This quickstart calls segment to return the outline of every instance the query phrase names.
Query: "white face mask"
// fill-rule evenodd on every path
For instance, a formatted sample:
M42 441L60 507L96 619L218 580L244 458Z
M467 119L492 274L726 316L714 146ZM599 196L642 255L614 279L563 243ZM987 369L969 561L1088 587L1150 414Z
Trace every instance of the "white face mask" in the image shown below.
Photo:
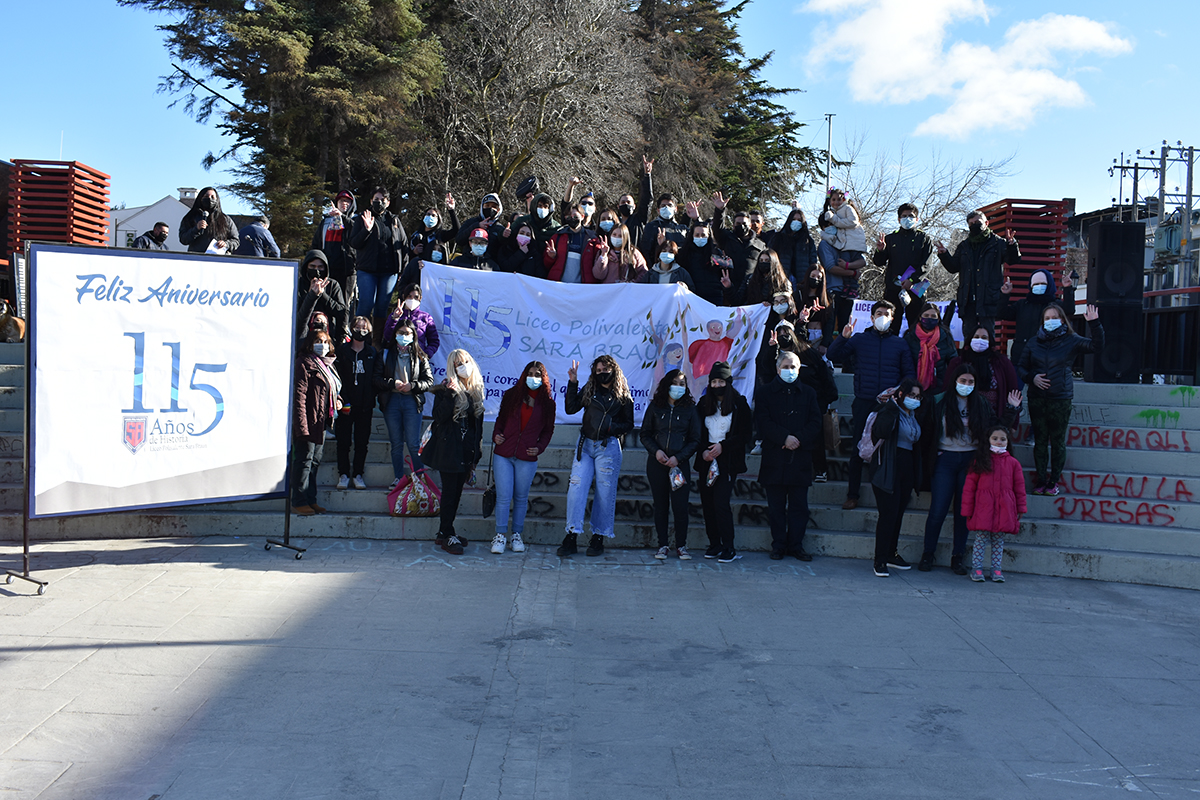
M970 343L971 350L977 353L981 353L985 351L989 348L989 341L985 338L973 338Z
M411 335L402 335L397 337L397 342L399 346L404 348L408 347L413 343L414 337Z
M873 325L877 331L882 332L887 331L891 325L891 317L885 315L874 318Z
M793 383L798 377L799 372L798 368L792 367L787 367L780 369L779 374L781 379L786 383Z
M1007 446L1002 446L990 445L990 449L992 453L998 454L1002 454L1007 452Z
M665 251L660 254L659 261L665 265L669 265L673 263L675 259L675 254L669 251Z
M465 378L470 375L470 369L468 365L464 364L459 364L455 370L457 374L461 377Z
M670 205L665 205L659 209L659 215L661 219L666 220L673 218L674 214L674 210Z
M956 383L955 386L957 393L962 397L967 397L972 394L975 388L974 384L968 384Z
M777 314L782 315L786 313L789 309L789 304L785 302L786 303L777 303L772 306L773 309Z
M415 310L420 306L420 300L415 298L409 298L404 301L404 307L410 311Z
M622 247L623 241L623 237L615 236L610 236L610 241L612 246L618 248Z
M916 220L911 217L904 217L899 220L900 227L906 230L910 230L914 228L916 224Z
M328 343L322 342L318 342L313 344L313 351L315 355L322 357L328 354L329 350L329 346Z
M550 211L549 209L540 206L537 210L537 214L539 218L544 219L549 215Z

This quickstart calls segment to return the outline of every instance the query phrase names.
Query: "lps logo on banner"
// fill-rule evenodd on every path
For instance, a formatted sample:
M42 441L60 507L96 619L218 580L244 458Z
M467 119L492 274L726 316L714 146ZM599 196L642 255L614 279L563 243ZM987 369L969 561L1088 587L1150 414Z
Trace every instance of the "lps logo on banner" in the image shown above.
M124 417L124 444L130 452L136 454L146 441L147 417Z

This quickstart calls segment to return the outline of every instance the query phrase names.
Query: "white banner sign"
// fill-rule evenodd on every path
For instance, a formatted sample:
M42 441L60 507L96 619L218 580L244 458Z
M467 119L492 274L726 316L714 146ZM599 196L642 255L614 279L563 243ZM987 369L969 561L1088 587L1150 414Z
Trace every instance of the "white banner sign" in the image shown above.
M502 393L521 378L529 361L545 363L556 395L559 422L576 421L581 417L565 415L565 393L571 361L578 361L581 388L595 358L608 353L618 361L628 380L635 401L635 418L639 421L660 379L667 371L679 367L687 375L693 396L698 398L707 386L707 376L713 363L726 360L732 367L735 387L748 398L753 394L755 364L769 309L761 305L732 308L716 306L692 294L684 285L604 284L564 284L519 275L478 271L422 262L422 309L433 315L442 343L433 360L435 376L444 379L447 354L456 347L467 350L479 362L487 390L486 417L495 418Z
M294 262L35 244L31 250L32 437L30 443L30 514L38 517L283 495L286 483L291 401L296 266Z
M854 332L861 332L871 327L871 308L875 301L869 300L855 300L851 317L855 324ZM960 344L963 340L962 321L956 310L951 320L950 331L953 339ZM908 330L908 323L902 308L895 312L900 314L902 318L901 327L901 335ZM943 316L949 305L949 301L932 302Z

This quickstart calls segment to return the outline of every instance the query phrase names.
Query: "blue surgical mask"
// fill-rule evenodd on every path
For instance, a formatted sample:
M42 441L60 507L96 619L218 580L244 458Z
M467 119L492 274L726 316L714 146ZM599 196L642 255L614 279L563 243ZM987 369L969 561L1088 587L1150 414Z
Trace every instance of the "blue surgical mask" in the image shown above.
M701 248L705 247L708 243L709 239L706 237L694 237L693 242L696 247Z
M481 257L485 255L487 251L487 244L471 244L471 250L472 254L477 257Z
M794 382L798 377L799 372L798 368L790 367L781 369L779 373L780 377L784 382L789 384Z
M1044 320L1043 327L1047 332L1053 332L1059 329L1062 325L1062 321L1056 317L1052 317Z
M783 303L777 303L772 306L773 310L778 314L782 316L784 314L789 310L789 304L785 302Z
M956 392L962 397L966 397L972 394L975 388L973 384L969 385L960 383L956 383Z
M920 398L906 397L903 400L904 407L911 411L914 411L920 407L921 403Z
M439 221L437 216L432 215L426 215L423 220L426 227L429 228L433 228L437 227Z
M1036 284L1031 286L1031 292L1036 295L1044 295L1048 288L1048 284Z
M435 262L441 262L443 257L442 251L438 250L434 250L431 254L431 260Z
M617 236L610 236L610 242L612 247L618 248L622 247L624 241L623 237Z
M608 232L612 231L615 225L614 221L605 219L599 222L600 229L607 233Z
M671 399L678 400L682 398L686 392L686 387L675 385L669 386L669 395Z
M659 215L661 219L666 220L670 220L674 215L674 210L670 205L665 205L659 209Z
M669 251L665 251L661 253L659 259L661 263L668 265L674 262L675 258L675 254Z
M539 218L544 219L549 215L550 211L548 208L540 207L537 210L537 214Z
M411 335L402 335L397 337L397 343L402 347L409 347L413 342L415 338Z
M529 390L535 391L542 386L542 380L540 377L526 376L525 383Z
M916 220L911 217L904 217L899 219L899 223L901 228L905 230L910 230L914 228L916 224Z
M789 226L792 231L795 232L801 231L802 223L800 220L797 219L790 221Z

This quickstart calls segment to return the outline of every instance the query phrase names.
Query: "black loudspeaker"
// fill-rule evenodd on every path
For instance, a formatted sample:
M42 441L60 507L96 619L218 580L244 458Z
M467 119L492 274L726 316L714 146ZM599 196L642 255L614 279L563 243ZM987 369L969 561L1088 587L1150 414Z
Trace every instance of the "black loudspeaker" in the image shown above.
M1089 227L1087 294L1088 303L1099 305L1112 302L1142 304L1146 247L1145 242L1145 223L1101 222Z
M1141 304L1117 303L1103 303L1098 306L1099 320L1105 331L1105 346L1101 352L1084 357L1084 373L1086 381L1097 383L1139 383L1143 360L1143 333L1144 329L1143 310Z

